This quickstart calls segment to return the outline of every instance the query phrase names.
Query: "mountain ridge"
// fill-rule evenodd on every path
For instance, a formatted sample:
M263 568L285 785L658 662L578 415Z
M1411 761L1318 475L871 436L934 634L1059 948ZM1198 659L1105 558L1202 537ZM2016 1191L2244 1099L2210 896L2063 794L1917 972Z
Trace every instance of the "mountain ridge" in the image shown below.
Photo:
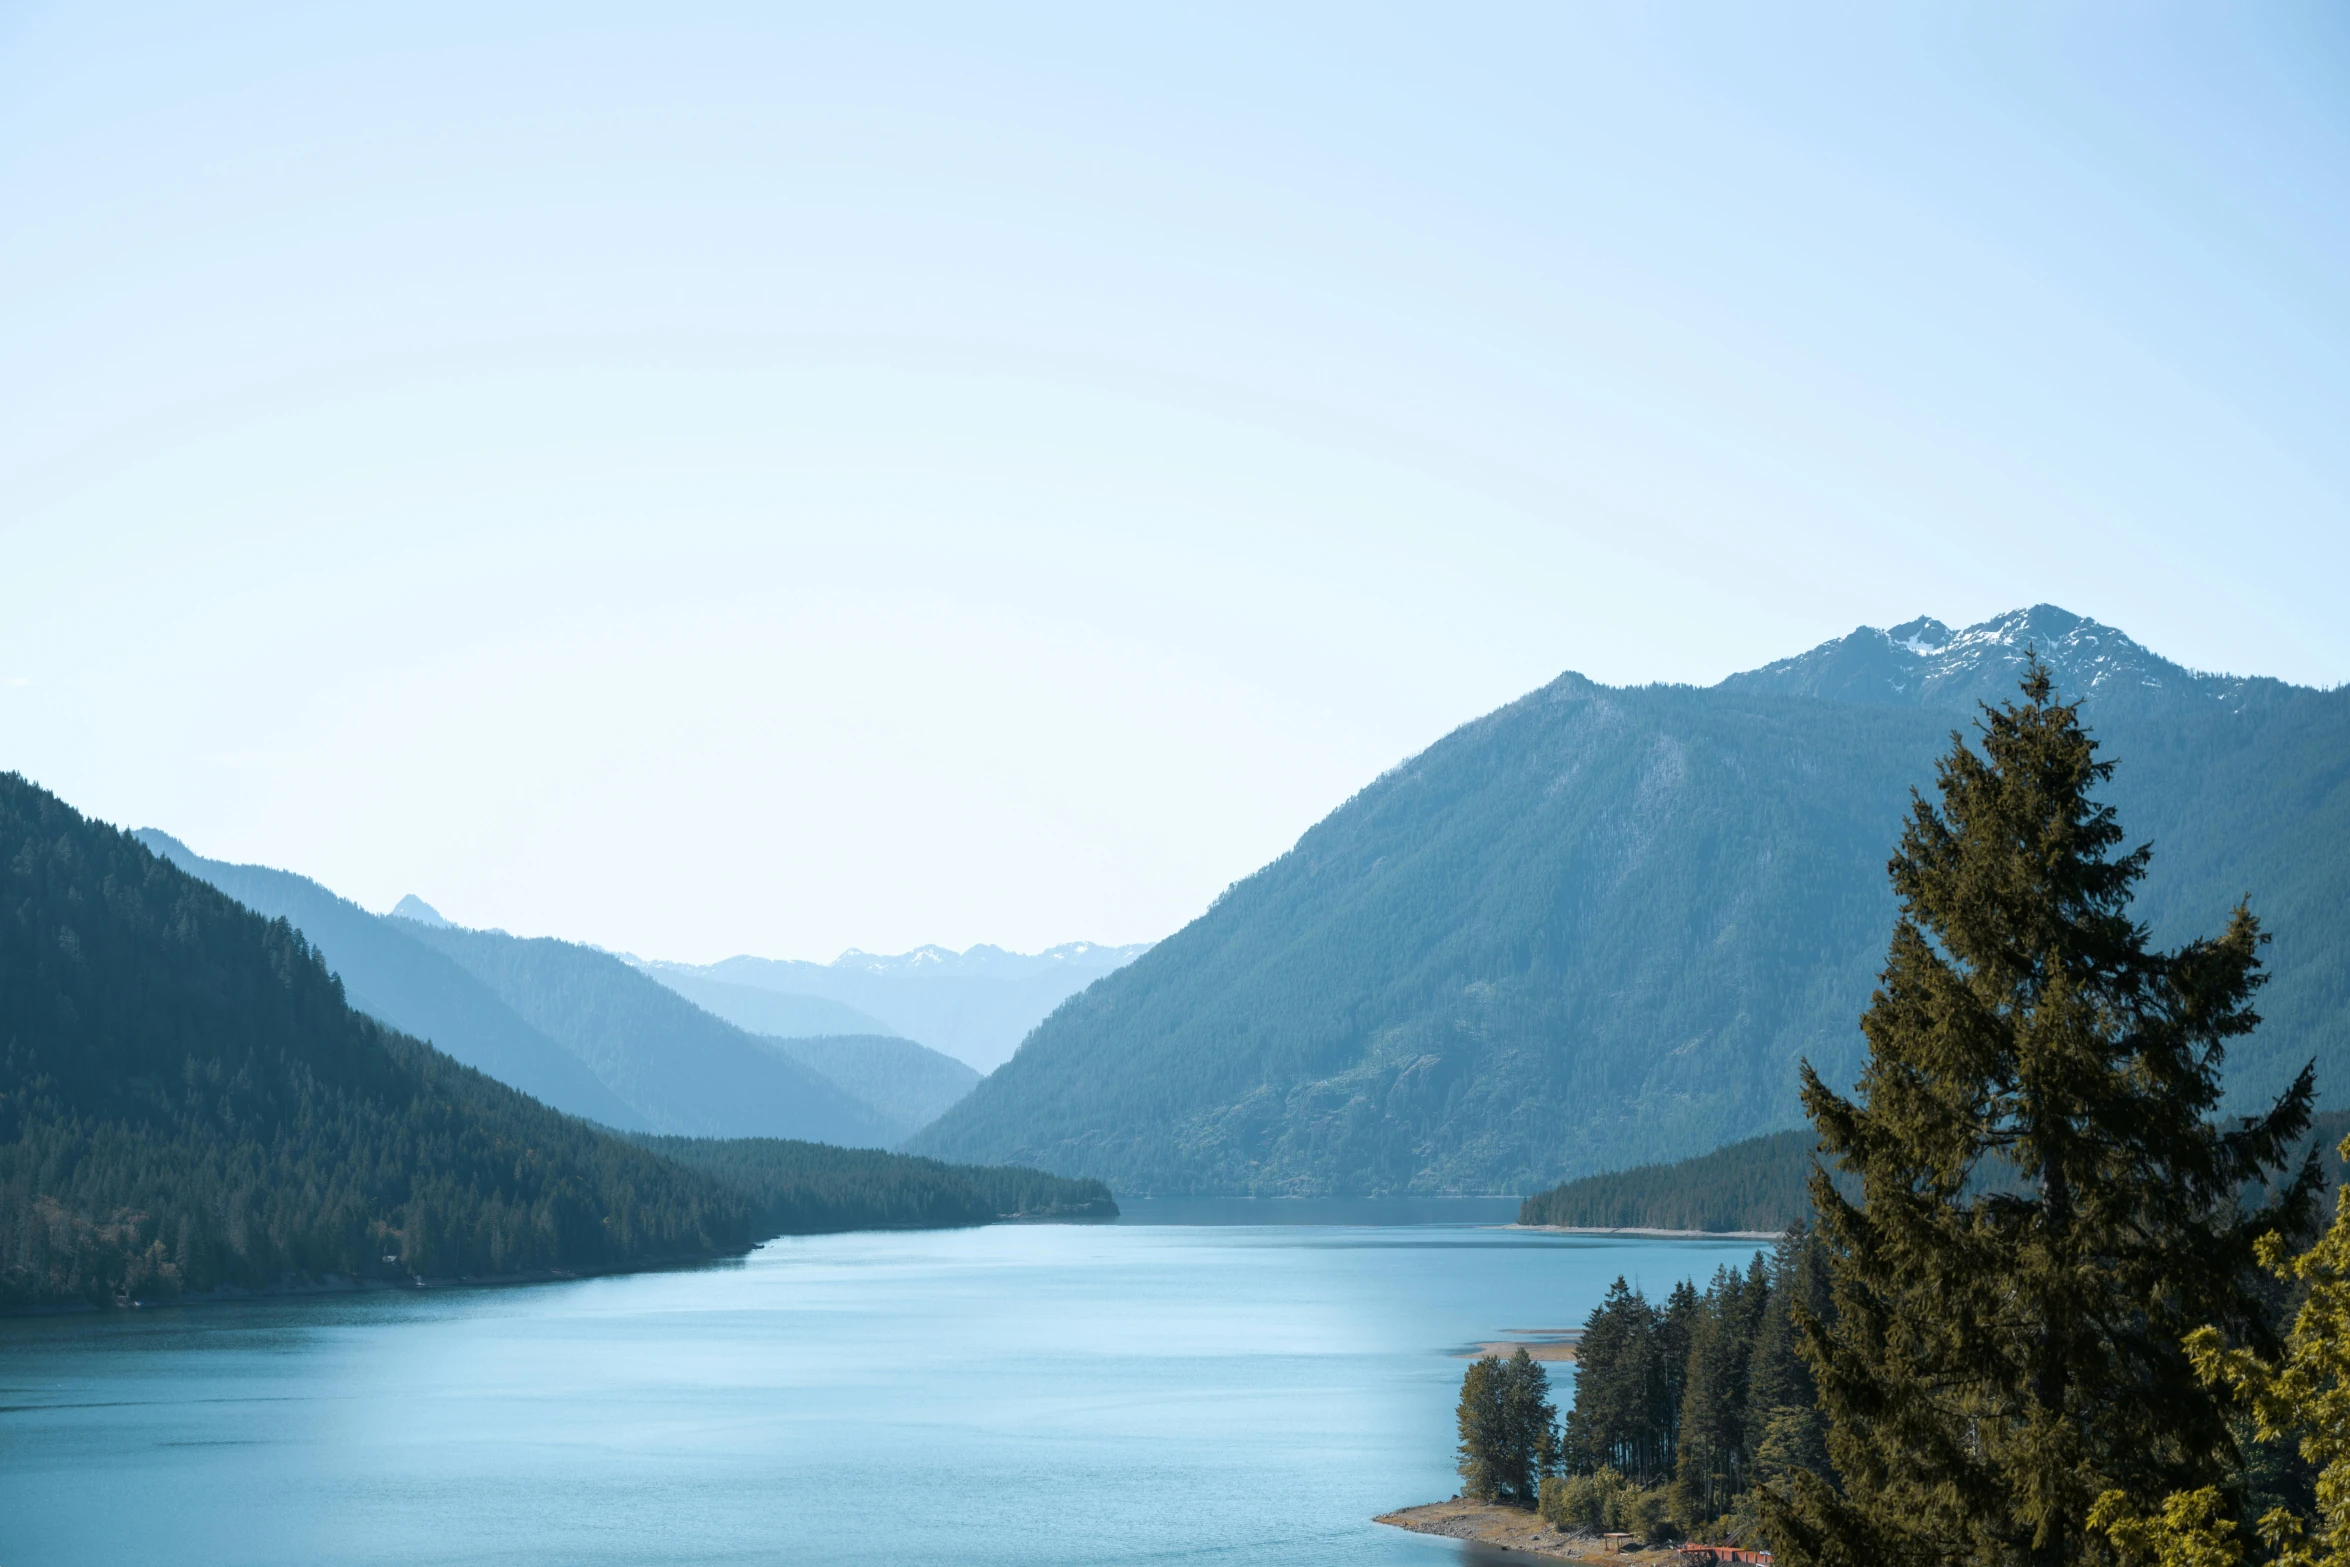
M570 1052L519 1017L479 980L402 931L397 923L372 913L297 872L207 859L167 832L148 827L129 834L150 851L261 914L289 919L341 978L356 1009L560 1110L624 1130L651 1130L650 1124Z
M881 1114L781 1049L705 1011L610 953L553 938L526 938L453 926L437 928L409 923L415 937L474 976L528 1023L569 1050L648 1122L655 1133L711 1137L767 1137L884 1148L898 1139Z
M805 1063L702 1010L607 953L547 938L542 945L506 935L371 913L296 872L208 860L159 829L143 828L131 836L157 854L263 915L286 918L318 950L362 1011L555 1108L617 1129L685 1135L771 1137L881 1147L903 1138L903 1122L869 1106ZM533 983L525 976L535 960L605 1003L592 1026L561 1002L564 982Z
M1717 688L1913 706L1956 705L2005 699L2021 679L2027 657L2036 652L2077 699L2114 705L2145 701L2147 692L2190 693L2226 706L2267 701L2299 688L2269 677L2248 677L2195 671L2156 654L2117 629L2053 605L2039 604L1956 631L1927 616L1890 628L1863 627L1797 655L1726 677Z
M1938 623L1910 622L1898 653L1935 678L1905 700L1875 668L1838 680L1839 656L1894 647L1891 632L1862 632L1712 686L1605 687L1572 672L1460 728L1359 791L1177 934L1052 1012L1008 1063L907 1146L942 1157L1003 1159L1107 1179L1124 1192L1526 1191L1594 1171L1680 1157L1795 1124L1794 1065L1810 1058L1831 1082L1848 1082L1861 1057L1857 1028L1893 919L1883 870L1913 788L1927 786L1954 729L2038 648L2121 767L2110 793L2132 838L2158 844L2137 912L2167 941L2210 930L2247 888L2274 932L2265 1027L2231 1057L2230 1091L2257 1096L2314 1053L2331 1083L2350 1068L2350 948L2337 913L2350 899L2350 695L2263 681L2180 682L2113 629L2044 605L1936 639Z

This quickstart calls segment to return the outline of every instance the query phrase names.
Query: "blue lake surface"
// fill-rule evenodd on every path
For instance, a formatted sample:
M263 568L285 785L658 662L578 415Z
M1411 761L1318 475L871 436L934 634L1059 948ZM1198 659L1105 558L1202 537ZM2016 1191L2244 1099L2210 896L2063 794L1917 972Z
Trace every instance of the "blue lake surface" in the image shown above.
M1371 1514L1453 1494L1451 1410L1468 1345L1499 1333L1577 1325L1620 1272L1656 1290L1752 1254L1758 1242L1549 1236L1501 1229L1515 1202L1133 1203L1121 1223L781 1239L736 1264L554 1285L391 1293L0 1321L0 1564L616 1563L1101 1564L1443 1564L1462 1560L1462 1547L1371 1525Z

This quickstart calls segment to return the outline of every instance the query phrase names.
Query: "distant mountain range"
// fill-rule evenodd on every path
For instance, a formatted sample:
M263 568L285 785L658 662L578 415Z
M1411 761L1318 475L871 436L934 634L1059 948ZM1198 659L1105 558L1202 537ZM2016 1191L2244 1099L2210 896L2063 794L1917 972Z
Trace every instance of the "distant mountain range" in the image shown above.
M713 1015L609 954L582 945L457 928L411 895L392 917L374 915L309 879L281 870L206 860L166 833L146 828L133 836L154 852L262 914L285 918L313 944L344 983L352 1006L555 1108L617 1128L694 1136L794 1138L852 1146L887 1147L899 1142L952 1100L946 1088L968 1069L908 1041L863 1038L871 1025L848 1008L818 1020L850 1038L815 1056Z
M2029 648L2037 648L2120 768L2108 792L2130 836L2156 848L2136 912L2164 942L2214 930L2244 893L2272 933L2264 1028L2233 1051L2228 1083L2240 1100L2275 1090L2311 1055L2330 1101L2350 1092L2350 692L2191 672L2095 621L2041 605L1956 631L1930 620L1867 629L1710 687L1608 688L1571 674L1453 733L1368 786L1184 929L1053 1012L1009 1061L908 1146L946 1158L1010 1160L1106 1179L1123 1193L1530 1191L1582 1174L1690 1155L1797 1123L1795 1063L1808 1057L1831 1082L1848 1082L1862 1058L1857 1026L1894 917L1884 869L1909 800L1978 703L2012 697Z
M712 1137L784 1137L864 1147L886 1147L903 1134L892 1121L789 1053L704 1011L606 952L566 942L394 920L411 938L444 955L487 987L524 1021L571 1052L657 1132Z
M784 1039L826 1036L896 1037L898 1032L875 1016L840 1002L814 995L780 992L706 977L702 972L673 964L637 962L636 966L656 981L708 1011L754 1034Z
M2186 712L2206 703L2240 710L2290 699L2299 689L2279 680L2198 673L2159 657L2116 630L2050 606L2037 606L1954 632L1937 620L1921 618L1887 630L1864 627L1803 654L1729 677L1716 688L1729 692L1811 697L1840 702L1944 708L2005 700L2014 693L2030 647L2060 675L2069 698L2091 704L2104 719Z
M340 977L353 1007L552 1107L619 1129L653 1130L651 1121L611 1090L576 1055L516 1014L496 993L453 961L419 941L407 930L336 895L319 883L284 870L207 860L170 835L149 827L130 835L158 856L262 915L286 920L305 937Z
M649 974L722 1015L766 1033L898 1033L958 1059L984 1074L1008 1059L1028 1033L1065 1000L1148 951L1148 944L1111 947L1073 941L1030 956L983 944L960 953L933 945L889 957L851 950L829 964L739 956L704 966L655 961L644 965ZM860 1028L836 1018L814 1027L819 1012L789 1013L784 1007L814 1008L820 1005L846 1009L868 1021ZM743 989L789 999L757 1003L736 994ZM763 1025L748 1021L755 1015L773 1020Z

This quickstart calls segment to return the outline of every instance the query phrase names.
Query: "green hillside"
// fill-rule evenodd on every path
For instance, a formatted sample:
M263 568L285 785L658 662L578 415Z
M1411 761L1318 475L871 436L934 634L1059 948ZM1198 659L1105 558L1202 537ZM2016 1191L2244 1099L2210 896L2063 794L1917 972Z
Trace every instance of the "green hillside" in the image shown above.
M1685 1156L1796 1123L1795 1062L1847 1082L1861 1058L1858 1028L1893 916L1883 869L1908 797L1979 696L2004 694L2027 643L2041 645L2121 768L2111 792L2128 831L2157 845L2139 911L2163 941L2210 927L2245 892L2274 933L2266 1027L2234 1052L2230 1084L2249 1095L2271 1092L2314 1055L2325 1088L2350 1076L2350 694L2193 676L2095 623L2043 608L1957 633L1917 622L1902 645L1874 630L1715 688L1604 688L1572 674L1454 733L1369 786L1182 931L1057 1009L1004 1067L907 1146L942 1158L1012 1162L1101 1177L1127 1192L1533 1191L1577 1175ZM1854 678L1821 695L1822 668Z
M89 820L10 773L0 776L0 1265L0 1304L83 1301L308 1282L604 1269L745 1249L756 1237L754 1206L745 1194L569 1119L350 1009L340 984L295 930L247 910L114 829Z

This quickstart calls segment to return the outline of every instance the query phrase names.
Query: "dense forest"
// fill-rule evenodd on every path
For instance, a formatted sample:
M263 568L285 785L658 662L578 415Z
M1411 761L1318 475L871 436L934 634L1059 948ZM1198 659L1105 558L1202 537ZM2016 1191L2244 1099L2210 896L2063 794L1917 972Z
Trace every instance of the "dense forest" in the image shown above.
M881 1152L762 1140L641 1145L555 1111L354 1010L318 953L285 921L267 919L14 774L0 774L0 1308L106 1303L217 1291L593 1272L742 1251L772 1234L866 1224L933 1225L1116 1214L1106 1188L1025 1171L957 1168Z
M0 775L0 1209L0 1303L90 1302L282 1283L606 1269L746 1248L755 1238L753 1204L742 1193L557 1113L350 1009L340 984L289 924L265 919L13 774Z
M1802 1313L1829 1320L1835 1313L1825 1255L1811 1233L1796 1226L1744 1267L1722 1266L1703 1290L1685 1279L1656 1302L1620 1276L1582 1325L1570 1407L1555 1427L1544 1370L1524 1355L1482 1358L1464 1378L1459 1410L1460 1468L1468 1495L1530 1508L1569 1533L1627 1532L1651 1541L1689 1534L1729 1540L1752 1539L1759 1526L1751 1492L1763 1481L1784 1481L1792 1472L1831 1473L1815 1383L1800 1342Z
M1587 1173L1686 1156L1796 1123L1798 1061L1849 1084L1863 1059L1857 1019L1881 970L1894 903L1882 871L1912 787L1931 784L1934 758L1980 697L2008 695L2027 643L2037 639L2121 766L2110 794L2156 851L2137 906L2158 940L2206 928L2249 887L2269 930L2263 1029L2228 1058L2231 1104L2257 1103L2316 1055L2329 1093L2350 1078L2350 773L2350 693L2197 677L2109 629L2044 607L1955 634L1936 659L1866 663L1857 687L1822 672L1891 645L1878 631L1715 688L1608 688L1571 675L1460 729L1369 785L1181 931L1059 1008L1006 1065L906 1146L941 1158L1003 1160L1107 1178L1122 1192L1527 1192Z
M1520 1224L1593 1229L1655 1229L1719 1232L1778 1232L1808 1216L1810 1205L1807 1189L1816 1138L1809 1131L1785 1131L1747 1139L1687 1160L1583 1177L1524 1199Z
M1004 1219L1114 1218L1119 1212L1108 1188L1096 1180L1063 1178L1019 1168L956 1166L910 1156L774 1139L709 1140L639 1135L633 1140L681 1164L713 1176L752 1200L762 1234L791 1234L874 1228L973 1225Z
M1594 1527L1638 1521L1642 1509L1630 1493L1652 1489L1646 1533L1668 1516L1682 1529L1739 1535L1746 1494L1758 1480L1800 1468L1825 1473L1827 1460L1812 1374L1800 1354L1796 1307L1823 1318L1833 1313L1824 1261L1807 1231L1790 1230L1769 1256L1758 1252L1745 1270L1723 1266L1702 1292L1684 1280L1657 1304L1619 1278L1585 1324L1578 1352L1574 1399L1562 1427L1562 1475L1543 1487L1542 1511L1563 1526Z

